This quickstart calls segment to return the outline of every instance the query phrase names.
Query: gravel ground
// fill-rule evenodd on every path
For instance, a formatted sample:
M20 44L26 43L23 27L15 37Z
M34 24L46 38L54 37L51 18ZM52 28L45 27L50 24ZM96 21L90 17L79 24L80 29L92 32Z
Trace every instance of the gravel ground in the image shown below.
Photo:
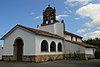
M94 59L92 60L87 60L89 61L81 60L83 61L71 60L60 60L54 61L50 62L52 61L40 63L26 62L8 62L0 61L0 67L100 67L100 59Z

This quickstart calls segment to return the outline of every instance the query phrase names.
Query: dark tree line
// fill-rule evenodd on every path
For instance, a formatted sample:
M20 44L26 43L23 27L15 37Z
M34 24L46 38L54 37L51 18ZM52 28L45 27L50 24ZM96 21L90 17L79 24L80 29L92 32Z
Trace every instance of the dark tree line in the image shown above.
M96 48L95 57L100 59L100 38L96 38L94 39L90 39L82 41L84 42L84 43L96 46Z

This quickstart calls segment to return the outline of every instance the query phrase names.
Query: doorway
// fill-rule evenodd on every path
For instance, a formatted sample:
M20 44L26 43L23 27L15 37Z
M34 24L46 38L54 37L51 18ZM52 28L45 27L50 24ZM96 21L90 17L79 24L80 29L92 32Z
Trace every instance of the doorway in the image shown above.
M17 38L16 40L15 38L14 47L14 59L17 61L22 61L23 51L23 46L24 44L22 39L21 38Z

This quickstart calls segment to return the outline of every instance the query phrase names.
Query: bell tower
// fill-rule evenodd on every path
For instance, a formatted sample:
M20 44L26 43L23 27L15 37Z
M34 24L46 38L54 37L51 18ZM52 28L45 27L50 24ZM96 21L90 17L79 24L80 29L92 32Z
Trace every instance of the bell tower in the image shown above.
M43 11L43 23L40 25L43 26L55 23L56 21L56 10L54 6L54 8L50 7L50 5L48 5L48 7L44 10Z
M63 19L60 23L56 18L56 10L54 6L54 8L50 7L50 5L48 5L48 6L43 12L43 21L41 25L42 26L38 26L37 29L49 32L55 34L59 35L60 36L64 37L64 33L65 27Z

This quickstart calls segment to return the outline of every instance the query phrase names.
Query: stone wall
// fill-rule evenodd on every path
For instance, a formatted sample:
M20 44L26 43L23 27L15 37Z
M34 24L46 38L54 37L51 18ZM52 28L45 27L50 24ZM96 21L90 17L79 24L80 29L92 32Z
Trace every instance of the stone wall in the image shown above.
M29 55L24 55L23 58L22 62L23 61L30 62L34 62L35 60L35 56L34 55L28 56Z
M85 54L78 54L74 53L72 54L65 54L65 59L70 60L86 60Z
M40 62L51 61L59 59L63 59L64 57L64 55L62 54L55 54L51 55L34 55L30 56L26 55L23 56L23 60L21 61L27 61L36 62ZM1 58L5 61L15 61L13 57L13 55L9 55L3 56L5 55L1 56L4 58Z
M37 63L41 62L52 61L60 59L74 60L83 60L94 59L96 57L94 55L86 54L88 55L82 54L64 54L66 55L62 54L54 54L50 55L34 55L30 56L26 55L23 56L23 60L21 61L34 62L39 62ZM12 55L4 56L3 54L2 59L5 61L15 61Z
M60 59L63 59L64 57L64 55L62 54L54 54L52 55L41 55L35 56L35 61L38 62L43 62L48 61L52 61Z
M2 58L3 61L13 61L14 60L13 55L3 55Z

